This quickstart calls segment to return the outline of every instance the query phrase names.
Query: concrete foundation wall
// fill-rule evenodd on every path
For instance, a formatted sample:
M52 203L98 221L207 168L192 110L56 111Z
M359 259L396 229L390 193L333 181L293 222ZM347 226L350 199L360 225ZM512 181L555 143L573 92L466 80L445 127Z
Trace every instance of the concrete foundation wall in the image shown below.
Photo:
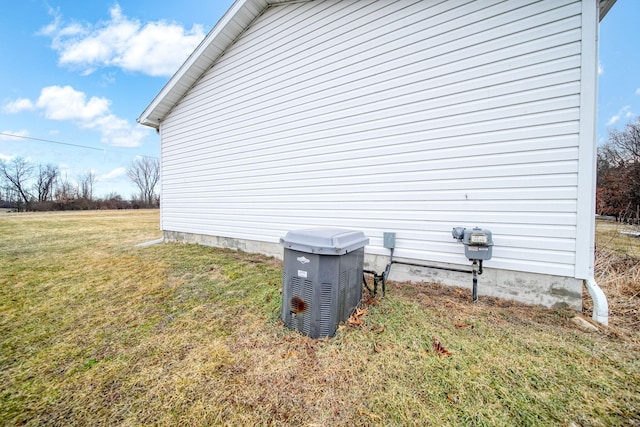
M164 231L164 240L168 242L174 242L195 243L209 246L239 250L250 253L257 253L278 258L283 260L283 248L280 244L274 243L214 236L171 231Z
M484 266L482 275L478 275L478 296L492 296L545 307L554 307L565 305L577 310L582 309L582 280L566 277L488 268ZM258 253L283 259L283 247L278 243L256 241L170 231L164 231L164 241L175 242L195 243L209 246L239 250L251 253ZM472 281L471 274L449 271L433 268L409 266L400 264L393 264L389 280L401 282L429 282L468 288L471 293ZM389 257L365 253L365 270L371 270L382 273L389 261ZM450 267L471 270L471 264L464 266L439 263L429 263L408 259L395 258L396 261L415 263L433 266Z

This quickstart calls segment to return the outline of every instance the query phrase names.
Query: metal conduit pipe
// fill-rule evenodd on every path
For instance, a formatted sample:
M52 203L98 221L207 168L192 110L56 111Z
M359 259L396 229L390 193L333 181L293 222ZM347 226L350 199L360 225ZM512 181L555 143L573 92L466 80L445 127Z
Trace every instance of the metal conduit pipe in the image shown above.
M385 283L388 276L389 276L392 264L398 264L417 267L439 269L449 271L459 272L466 273L472 273L472 270L461 269L449 267L436 266L423 264L400 261L393 260L394 252L394 248L390 248L390 258L388 263L383 274L384 279ZM479 273L482 274L482 264L480 264L480 268Z
M395 245L395 233L391 232L387 232L383 233L383 243L384 247L390 249L390 256L389 261L382 275L382 281L383 293L386 287L386 282L393 264L397 264L423 268L438 269L440 270L472 274L472 301L477 303L478 299L477 289L478 285L478 280L477 276L483 274L483 261L491 258L493 242L491 237L492 233L488 230L477 227L469 230L463 227L454 227L452 231L452 237L465 245L465 254L472 263L472 270L409 262L397 261L393 260ZM374 273L374 279L381 276Z
M390 258L385 270L382 274L382 281L383 295L385 294L386 288L386 282L390 273L392 264L398 264L421 268L429 268L462 273L468 273L473 275L472 294L472 298L474 302L477 302L477 275L481 275L483 271L482 260L474 260L471 270L449 267L400 261L393 260L394 248L390 247ZM374 279L379 276L374 273Z
M391 268L391 264L397 264L410 266L422 268L430 268L448 271L465 273L469 273L473 275L472 290L472 298L473 302L477 302L478 298L477 293L477 275L482 274L482 260L479 261L479 265L479 269L475 269L477 264L474 262L472 270L459 269L457 268L439 266L422 264L392 260L387 266L383 275L383 288L386 288L386 281Z
M398 264L416 267L429 268L437 269L456 272L467 273L472 273L472 270L461 269L455 268L438 266L422 264L399 261L393 260L389 265L394 264ZM390 272L390 268L389 266L388 272ZM387 271L384 272L387 273Z

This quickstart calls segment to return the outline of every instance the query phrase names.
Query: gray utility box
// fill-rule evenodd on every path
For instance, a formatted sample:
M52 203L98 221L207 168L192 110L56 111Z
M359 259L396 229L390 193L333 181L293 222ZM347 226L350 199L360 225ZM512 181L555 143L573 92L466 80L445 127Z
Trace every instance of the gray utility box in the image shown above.
M334 336L339 323L347 320L361 300L363 273L364 247L369 241L362 232L332 228L314 228L288 232L281 242L284 247L283 294L282 305L282 319L286 326L312 338L329 337Z

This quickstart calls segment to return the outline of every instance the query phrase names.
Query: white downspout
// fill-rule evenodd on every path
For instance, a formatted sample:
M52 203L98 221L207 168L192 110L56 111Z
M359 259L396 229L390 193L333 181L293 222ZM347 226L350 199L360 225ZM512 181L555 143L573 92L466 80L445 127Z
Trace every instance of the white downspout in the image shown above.
M582 43L581 66L580 119L579 137L578 208L576 246L576 278L585 278L584 283L593 301L593 319L603 325L608 325L608 304L605 294L597 284L594 277L595 219L596 167L596 124L598 48L599 18L599 0L583 0L581 4L582 12Z
M598 285L595 280L592 276L591 278L584 280L585 285L593 301L593 312L592 319L604 325L608 325L608 304L607 299L603 291Z

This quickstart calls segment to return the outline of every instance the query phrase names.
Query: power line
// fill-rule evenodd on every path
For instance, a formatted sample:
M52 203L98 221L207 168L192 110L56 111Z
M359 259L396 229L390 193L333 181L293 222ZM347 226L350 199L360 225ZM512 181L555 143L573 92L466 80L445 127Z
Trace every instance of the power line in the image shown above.
M20 138L38 141L51 143L61 145L98 151L107 152L106 149L99 148L83 145L64 142L51 140L47 139L33 137L8 133L4 132L0 132L0 135L9 137ZM139 156L148 158L157 159L159 158L153 156L139 155Z
M40 138L33 137L21 135L13 134L2 132L0 132L0 135L18 138L28 139L33 140L51 143L62 145L71 146L81 148L89 149L99 151L106 151L103 149L82 145L62 142Z

